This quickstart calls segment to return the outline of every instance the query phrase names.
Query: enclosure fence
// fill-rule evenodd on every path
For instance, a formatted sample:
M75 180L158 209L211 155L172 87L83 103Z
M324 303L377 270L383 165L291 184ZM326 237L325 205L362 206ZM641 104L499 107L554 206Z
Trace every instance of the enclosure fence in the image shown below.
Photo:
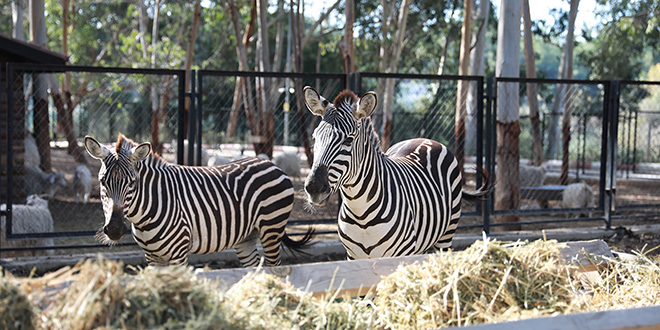
M336 234L337 211L341 202L337 196L324 208L309 212L303 188L313 154L312 132L320 120L305 108L301 93L303 86L312 86L330 101L345 88L356 92L377 91L379 105L371 119L385 146L418 136L436 140L450 147L463 167L465 189L477 189L485 180L476 168L484 168L496 184L493 194L477 205L465 204L458 232L489 232L494 228L589 226L624 226L641 221L652 221L660 216L660 139L660 82L495 78L382 73L328 74L191 70L188 82L183 70L139 69L9 64L5 72L9 86L2 86L6 124L2 149L4 200L0 253L89 248L101 248L93 237L105 219L98 195L97 174L101 163L81 152L83 136L88 135L111 147L120 132L136 142L151 142L155 150L171 163L208 166L249 156L263 156L276 161L293 156L298 164L288 171L297 192L290 221L292 235L300 234L311 224L322 235ZM27 141L31 136L36 143L37 165L44 175L58 174L65 179L58 191L47 198L54 225L52 232L17 232L12 217L14 207L22 205L30 192L25 182L30 161ZM78 166L86 166L93 175L92 197L84 205L70 189L72 174ZM570 184L584 184L589 202L582 205L566 205L561 196ZM516 204L506 203L509 188L501 184L514 182ZM514 149L519 168L502 164ZM135 249L132 238L124 237L118 248ZM532 183L526 171L540 171L541 178ZM511 112L519 119L516 125L508 125L506 121ZM516 136L516 148L504 143L507 136ZM5 243L20 241L35 243L18 246ZM55 98L56 90L67 90ZM44 244L46 238L56 243Z

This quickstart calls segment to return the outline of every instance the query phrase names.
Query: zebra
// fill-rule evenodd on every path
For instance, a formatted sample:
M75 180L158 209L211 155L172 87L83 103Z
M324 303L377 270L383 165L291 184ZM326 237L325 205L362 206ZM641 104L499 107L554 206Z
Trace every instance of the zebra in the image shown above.
M314 154L313 163L304 185L308 201L313 206L325 206L332 194L339 191L341 195L341 202L338 218L338 235L348 253L348 259L360 259L401 256L424 253L431 249L446 249L450 247L461 213L461 199L475 201L487 195L492 189L485 172L480 170L486 177L484 185L474 192L467 192L462 189L462 176L456 159L447 147L436 141L419 138L400 142L394 145L385 153L381 152L380 140L374 129L370 116L376 107L377 99L375 92L368 92L360 98L351 91L345 90L331 103L308 85L303 91L305 104L312 113L323 118L313 132L314 144Z
M188 263L188 254L206 254L222 251L233 246L243 266L258 266L261 260L257 248L257 241L261 241L266 266L280 265L280 243L297 252L312 244L313 232L311 228L301 240L292 240L285 232L285 227L294 202L294 190L290 179L270 161L262 158L246 158L230 163L213 167L199 167L170 164L153 151L149 142L137 144L120 133L114 151L106 147L90 136L85 136L84 145L91 157L101 160L101 167L99 172L100 192L105 218L104 226L96 233L99 240L110 245L115 244L127 231L124 219L131 222L133 236L140 248L144 251L148 265L184 265Z

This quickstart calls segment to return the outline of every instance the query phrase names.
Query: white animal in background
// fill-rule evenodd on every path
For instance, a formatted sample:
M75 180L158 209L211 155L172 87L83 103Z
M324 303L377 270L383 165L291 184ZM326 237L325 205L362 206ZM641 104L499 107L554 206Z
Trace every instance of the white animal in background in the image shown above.
M270 160L270 157L268 155L261 153L256 156L257 157L265 159Z
M562 194L562 208L571 208L575 209L577 208L584 209L588 208L593 207L594 203L594 194L592 188L584 182L580 182L567 185ZM589 213L589 217L592 215Z
M543 185L545 180L546 175L546 171L543 166L520 165L519 169L520 181L520 187L538 187Z
M228 163L232 161L233 161L233 159L223 156L212 156L208 158L207 166L216 166Z
M75 202L78 203L79 201L79 196L83 204L86 204L89 199L90 194L92 189L92 177L89 169L84 165L79 165L74 171L72 180L73 190L75 197Z
M288 176L292 178L299 177L301 174L301 167L300 163L301 161L299 155L296 153L282 153L274 158L273 161L277 166L285 172Z
M48 202L35 195L28 196L26 204L14 204L12 207L12 233L16 234L31 233L48 233L54 231L53 219L48 207ZM0 240L2 248L17 247L53 246L53 238L38 238L10 240L6 240L6 217L2 216L0 226ZM52 250L32 250L30 251L10 251L1 253L3 257L33 256L46 254L50 255L54 254ZM6 204L1 204L0 210L6 211Z
M68 183L63 173L57 172L44 173L38 166L26 165L26 173L24 178L26 193L28 195L38 194L36 195L46 194L52 198L61 189L67 187Z
M26 132L26 135L24 141L25 154L24 155L24 163L27 167L29 165L31 166L38 167L40 164L40 155L37 147L35 138L30 132Z

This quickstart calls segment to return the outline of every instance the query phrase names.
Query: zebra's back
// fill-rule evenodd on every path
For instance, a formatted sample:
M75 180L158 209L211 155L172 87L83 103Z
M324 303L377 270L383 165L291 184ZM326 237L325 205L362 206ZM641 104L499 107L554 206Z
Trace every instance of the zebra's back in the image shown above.
M287 175L271 162L261 158L246 158L235 162L213 167L195 167L172 165L164 168L160 175L154 175L154 185L158 181L162 189L161 202L166 205L171 204L177 205L172 212L148 212L155 215L162 214L164 220L157 225L136 226L136 240L147 253L157 254L166 250L165 245L189 241L188 253L202 254L218 252L235 246L243 264L254 265L258 263L258 256L253 254L252 243L256 244L254 232L258 232L258 238L261 242L268 261L279 259L279 249L285 226L292 208L294 197L293 185ZM251 250L241 259L241 252L237 244L249 242L245 248ZM142 202L144 209L154 204L146 194L142 195L146 198ZM178 232L170 228L180 228L182 224L186 229ZM153 236L154 232L164 234Z

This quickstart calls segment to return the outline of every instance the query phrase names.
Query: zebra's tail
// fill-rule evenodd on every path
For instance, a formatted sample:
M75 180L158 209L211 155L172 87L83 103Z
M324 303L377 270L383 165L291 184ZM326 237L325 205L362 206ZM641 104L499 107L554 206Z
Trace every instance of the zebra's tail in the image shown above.
M282 238L282 242L284 246L288 248L294 255L299 254L310 256L308 255L310 254L303 250L317 243L316 241L312 241L316 235L315 229L310 225L302 238L298 240L292 240L285 232Z
M495 183L489 177L488 173L485 169L481 168L477 168L476 171L484 177L484 181L481 187L474 191L469 191L463 190L462 194L462 198L467 201L473 202L479 200L483 200L487 198L490 193L494 190Z

